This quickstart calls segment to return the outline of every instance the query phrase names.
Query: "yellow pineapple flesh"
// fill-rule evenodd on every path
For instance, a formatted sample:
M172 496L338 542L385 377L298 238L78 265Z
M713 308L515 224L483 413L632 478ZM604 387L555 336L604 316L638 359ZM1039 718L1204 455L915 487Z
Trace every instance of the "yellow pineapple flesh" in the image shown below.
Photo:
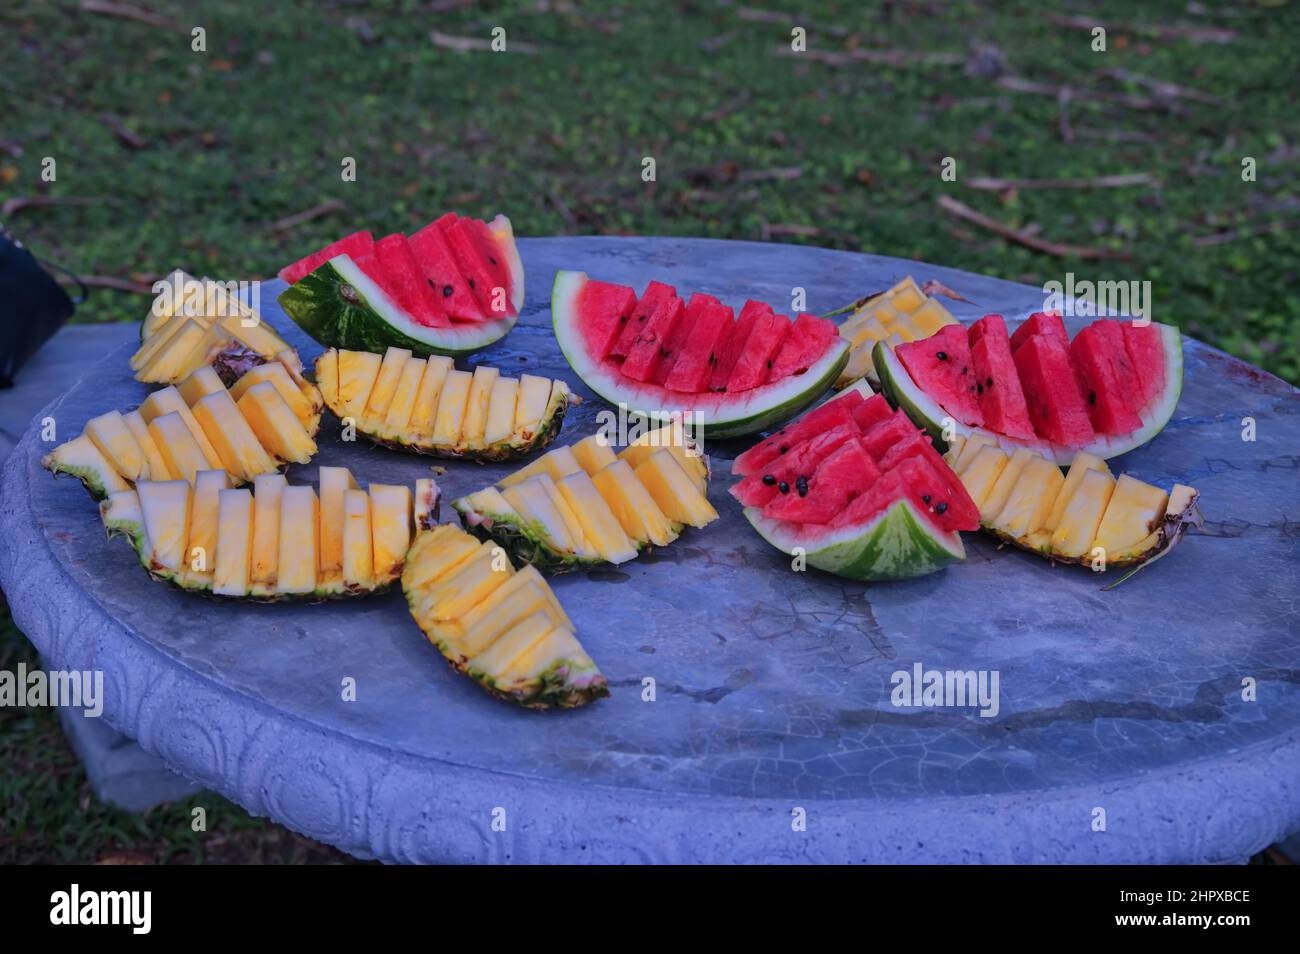
M668 449L661 448L654 451L650 456L634 469L635 476L644 485L662 512L671 520L698 528L702 528L718 518L718 514L698 487L682 468Z
M251 493L246 489L226 489L218 492L218 529L212 592L218 595L242 597L249 593L253 535L254 503Z

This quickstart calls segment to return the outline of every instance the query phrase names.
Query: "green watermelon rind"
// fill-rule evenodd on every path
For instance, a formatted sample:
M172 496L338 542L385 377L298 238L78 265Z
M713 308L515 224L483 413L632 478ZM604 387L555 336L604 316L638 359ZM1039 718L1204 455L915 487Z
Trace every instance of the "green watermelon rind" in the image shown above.
M965 550L959 533L937 529L907 499L900 499L862 524L835 528L820 527L801 532L798 525L763 517L760 508L744 508L744 514L754 528L768 543L785 553L793 555L801 548L809 565L844 578L865 582L889 582L929 575L965 558Z
M873 362L879 376L881 391L894 407L901 407L913 422L927 430L941 450L948 448L944 432L944 421L949 420L952 435L966 438L979 433L997 444L1009 455L1019 448L1027 448L1052 460L1060 466L1068 466L1078 452L1087 452L1107 461L1146 444L1162 431L1173 415L1181 395L1183 379L1183 357L1181 335L1177 328L1159 323L1152 324L1160 330L1166 364L1165 387L1139 414L1143 426L1126 435L1100 437L1079 447L1068 447L1047 441L1022 439L1000 434L983 427L962 424L945 411L938 402L916 384L895 353L878 342L873 349Z
M625 407L630 415L666 424L674 415L688 413L695 415L706 437L716 439L735 437L767 429L788 419L806 408L831 387L849 360L849 345L842 339L836 338L827 353L803 374L749 391L729 402L711 394L708 401L712 408L698 403L661 401L661 395L654 395L654 409L642 407L648 401L638 394L639 389L610 375L589 359L577 331L577 312L573 302L588 278L585 272L561 270L556 273L552 294L552 318L556 339L568 363L590 389L609 403ZM716 405L725 406L720 414Z
M323 346L382 353L389 347L407 348L421 358L434 354L456 357L470 354L488 347L506 335L518 320L516 316L444 328L431 328L419 324L356 265L350 256L344 254L335 257L283 291L277 299L281 307L304 331Z

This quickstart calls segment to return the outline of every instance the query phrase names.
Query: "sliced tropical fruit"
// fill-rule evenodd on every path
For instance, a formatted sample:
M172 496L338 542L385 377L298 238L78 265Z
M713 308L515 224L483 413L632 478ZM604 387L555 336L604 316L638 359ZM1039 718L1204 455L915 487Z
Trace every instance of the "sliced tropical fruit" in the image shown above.
M329 349L316 361L316 377L324 403L341 419L351 418L360 434L382 446L431 456L500 462L525 456L550 444L559 431L569 406L576 401L563 381L526 375L518 379L503 378L497 369L481 365L472 373L455 369L447 356L415 357L409 349L390 347L382 358L371 353Z
M979 321L969 332L971 372L943 375L934 369L945 364L938 354L957 353L953 348L940 349L933 338L888 349L878 343L873 354L882 390L891 403L928 430L939 445L980 432L993 440L1009 455L1022 446L1065 467L1080 451L1107 460L1145 444L1163 429L1174 413L1182 387L1182 346L1177 328L1156 324L1145 326L1109 318L1096 320L1070 343L1059 316L1036 312L1010 336L1011 363L988 327ZM970 392L963 381L975 375L980 420L971 416ZM990 390L1007 396L1007 404L994 406L983 399ZM1032 436L1026 436L1025 419L1018 412L1017 392L1023 397Z
M648 546L670 544L687 524L701 529L719 517L707 497L708 464L682 429L669 424L616 455L602 432L582 440L578 445L556 448L492 486L451 502L466 529L479 538L499 544L517 566L533 565L546 572L562 572L599 564L627 562ZM686 470L674 449L689 453Z
M1054 461L1023 447L1016 450L1002 470L993 489L981 506L981 523L985 530L1005 541L1058 562L1085 564L1096 571L1139 566L1161 557L1179 543L1189 528L1201 524L1198 492L1178 483L1169 493L1127 475L1112 476L1105 461L1084 451L1077 454L1064 479ZM945 456L974 498L988 478L981 472L981 458L1001 452L995 445L985 445L974 458L963 463L951 447Z
M238 293L238 284L195 278L178 269L154 286L158 294L141 326L141 346L129 361L137 380L148 383L176 384L200 368L212 366L218 370L226 384L231 384L246 368L270 361L278 354L294 354L290 347Z
M959 531L979 529L978 509L956 476L923 436L898 412L891 413L883 396L871 396L867 382L859 382L739 457L733 470L744 477L730 491L745 507L745 516L764 539L781 551L806 560L808 565L852 579L870 581L901 579L928 574L965 557Z
M653 281L639 301L630 288L590 280L584 272L558 271L552 293L552 317L556 338L571 367L594 392L635 416L657 422L684 417L702 427L705 437L731 437L767 428L801 411L830 386L847 362L848 345L839 338L832 322L804 315L795 324L758 302L748 302L735 322L727 308L700 296L692 297L692 306L683 307L673 287Z
M574 636L573 626L541 575L530 565L516 572L508 560L498 557L492 544L482 543L460 529L419 520L420 529L406 559L401 581L413 619L454 670L469 676L493 696L533 709L572 708L608 695L607 681Z
M109 494L99 507L109 535L126 535L149 573L183 588L238 599L271 601L365 595L383 590L400 578L411 533L414 505L426 514L437 514L438 492L432 480L419 480L414 499L410 488L372 485L369 492L358 489L352 475L342 468L322 468L321 496L310 486L289 485L281 474L258 474L252 490L230 488L231 477L222 470L201 471L195 480L144 481Z
M878 386L879 380L872 359L872 351L876 342L885 341L888 347L931 336L945 326L957 324L956 320L938 300L927 295L909 275L888 290L865 297L844 308L832 313L828 318L846 312L852 313L839 327L839 334L850 346L849 361L835 383L836 388L842 388L863 377Z
M42 464L56 474L67 473L78 476L97 500L141 480L185 479L193 482L201 471L223 469L237 485L292 461L304 463L317 451L313 438L319 426L321 400L318 390L297 372L289 355L281 355L271 362L253 367L228 390L216 369L203 365L176 384L151 393L137 410L128 413L110 412L88 421L83 437L56 448L42 459ZM298 413L284 399L289 393Z
M490 222L450 215L443 216L411 236L391 235L374 242L368 233L357 233L282 270L281 274L290 285L278 298L282 307L307 333L326 347L377 352L396 346L422 357L437 354L456 356L479 350L502 338L516 322L524 301L524 274L510 222L500 214Z

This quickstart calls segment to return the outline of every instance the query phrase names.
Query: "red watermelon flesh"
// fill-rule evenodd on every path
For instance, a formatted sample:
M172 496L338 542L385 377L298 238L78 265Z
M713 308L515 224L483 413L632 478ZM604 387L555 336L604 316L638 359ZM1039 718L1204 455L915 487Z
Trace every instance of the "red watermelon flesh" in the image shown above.
M769 311L758 316L727 382L726 390L733 393L750 390L762 384L768 379L773 361L791 330L791 322L788 317Z
M1140 326L1130 321L1121 323L1125 347L1140 384L1140 401L1134 403L1139 410L1145 409L1153 398L1164 391L1166 371L1163 340L1158 328L1150 324Z
M660 302L647 321L643 324L623 363L622 372L626 377L639 381L652 381L658 365L665 355L667 342L672 336L684 313L685 307L680 299L674 294Z
M864 404L884 404L886 414L890 413L886 399L878 395L866 402L858 392L850 392L808 412L735 458L732 468L733 475L745 476L762 473L765 466L789 449L821 433L849 424L863 428L855 419L855 411Z
M1126 349L1122 322L1115 319L1098 319L1081 333L1099 336L1105 353L1109 359L1118 384L1118 397L1126 407L1136 413L1142 408L1141 387L1138 376Z
M664 354L657 366L652 380L657 384L664 385L695 330L696 326L707 309L715 304L720 305L715 297L696 292L686 304L684 314L675 326L672 335L664 344Z
M1061 345L1068 348L1069 340L1062 318L1057 312L1039 312L1030 315L1028 319L1020 325L1010 337L1010 346L1013 353L1026 341L1034 335L1046 335L1058 339Z
M454 227L466 236L466 240L477 248L481 260L485 262L487 272L492 282L493 295L497 287L503 290L500 297L501 309L492 309L489 313L492 317L510 316L516 314L511 295L512 278L506 263L499 257L496 239L485 221L469 218L459 218ZM490 304L495 305L499 302L495 296Z
M907 438L893 445L879 461L880 470L887 472L895 469L907 458L921 458L931 467L936 475L943 481L944 491L938 495L928 491L922 494L921 503L933 513L938 523L946 529L975 530L979 528L979 511L960 480L934 448L927 437L919 433L915 433Z
M356 262L386 293L419 324L429 327L450 327L450 321L442 305L441 299L435 294L422 273L403 233L393 233L375 242L371 255L364 256L365 262Z
M676 291L672 286L653 280L647 285L644 293L631 313L614 347L610 349L608 357L622 358L626 357L643 327L650 319L660 302L676 296Z
M826 351L828 343L834 339L838 332L834 322L804 313L796 318L780 350L772 361L770 371L766 379L769 383L806 372Z
M1024 395L1012 356L1007 332L1001 316L989 315L974 323L970 331L971 353L974 371L977 377L977 395L986 426L999 433L1022 438L1033 438L1035 434L1028 412Z
M443 234L464 279L482 314L494 318L504 317L508 312L508 305L504 310L494 309L499 294L509 297L508 285L495 281L487 263L471 233L460 225L460 221L454 213L447 213L433 223ZM504 293L495 293L494 289L499 287L504 289Z
M940 530L978 530L978 514L973 524L967 519L958 519L950 507L942 514L937 513L937 502L946 502L949 496L946 482L940 472L923 458L914 456L904 460L894 469L882 472L881 478L851 502L829 525L836 527L866 522L901 499L908 499L919 512L926 515Z
M459 266L443 231L435 221L409 236L408 244L428 283L436 295L440 295L446 312L453 319L465 321L483 321L483 312Z
M754 473L730 489L734 497L746 506L763 506L778 493L782 480L792 487L800 476L809 478L815 471L817 464L844 443L858 440L859 434L856 425L850 422L790 447L787 453L769 462L762 473Z
M875 395L868 400L859 400L853 409L853 416L859 427L864 433L875 424L888 418L893 412L888 402L883 395Z
M880 471L858 440L844 443L819 463L812 477L802 484L798 480L783 494L779 494L762 509L764 516L774 519L813 524L826 524L848 504L851 499L866 490L879 478Z
M636 295L630 287L590 279L582 288L579 306L579 312L583 325L582 331L593 354L602 360L613 346L622 330L626 319L636 304Z
M954 324L945 326L929 338L900 344L895 349L895 353L915 383L940 404L946 411L963 424L981 427L985 423L978 399L977 378L973 367L966 329L962 325Z
M710 389L714 391L722 391L726 390L731 373L744 349L758 315L772 313L772 309L764 304L752 301L746 301L736 321L732 327L724 343L720 343L710 380Z
M917 434L918 430L902 409L894 411L888 418L875 424L863 433L864 446L874 459L881 460L891 446Z
M296 262L281 269L278 274L287 283L292 285L331 259L342 254L347 254L355 261L361 256L369 253L374 243L372 233L368 230L355 232Z
M1022 342L1013 357L1024 393L1030 418L1039 437L1066 446L1077 446L1093 440L1094 434L1084 397L1080 392L1067 348L1053 335L1035 335Z
M1141 426L1140 418L1126 403L1104 334L1093 324L1079 332L1071 344L1070 355L1072 362L1083 378L1087 388L1086 397L1089 415L1093 428L1098 434L1115 435L1129 433Z
M690 310L688 305L688 321L683 323L688 327L689 334L684 343L677 347L674 363L663 383L670 390L698 394L708 388L719 344L734 324L732 310L713 299L702 306L696 319L689 321ZM692 305L699 297L710 298L710 296L692 296Z

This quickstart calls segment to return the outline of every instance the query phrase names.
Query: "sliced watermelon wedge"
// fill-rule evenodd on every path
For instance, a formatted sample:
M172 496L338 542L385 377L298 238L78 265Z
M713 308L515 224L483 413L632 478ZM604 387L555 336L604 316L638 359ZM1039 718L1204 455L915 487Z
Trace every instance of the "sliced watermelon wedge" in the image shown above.
M1067 467L1081 451L1107 460L1141 446L1156 436L1173 416L1181 392L1183 368L1181 337L1176 327L1158 324L1138 326L1124 319L1119 322L1127 366L1123 364L1112 328L1086 335L1081 349L1061 345L1056 329L1059 317L1037 312L1010 337L1017 380L1024 394L1035 434L1031 437L1000 431L1001 418L986 419L983 425L965 424L945 406L949 393L917 381L894 350L877 346L872 352L883 392L893 405L905 411L912 421L926 429L940 446L945 446L945 420L950 424L948 434L965 438L981 433L1010 454L1022 446ZM1109 357L1110 385L1118 406L1134 386L1141 396L1127 403L1137 416L1126 421L1129 429L1121 433L1098 433L1089 414L1088 385L1081 393L1077 381L1086 376L1073 355L1086 353L1100 355L1095 364ZM993 375L995 389L1013 387L1010 375L1003 362ZM1100 324L1115 325L1115 319L1099 319ZM981 341L989 338L987 327L981 330ZM1037 333L1020 335L1026 326Z
M589 296L584 289L592 282L583 272L559 271L552 291L552 318L557 340L572 368L595 393L612 403L623 405L634 416L667 422L676 415L689 414L708 437L723 438L770 428L806 407L828 388L847 360L848 343L839 338L831 322L824 349L800 374L797 368L776 378L762 359L762 382L734 394L726 385L736 361L720 375L724 353L739 359L749 335L724 305L704 302L690 314L690 332L681 338L672 324L665 336L644 306L679 297L674 288L653 281L628 317L613 348L607 348L611 335L609 309L595 306L605 298ZM649 323L656 346L681 353L661 381L655 381L663 355L649 355L646 341L634 356L635 341ZM769 306L755 303L747 307L750 328L759 314L774 316ZM684 312L677 323L688 319Z
M366 230L353 233L298 261L281 269L278 274L286 283L291 285L337 255L346 254L358 258L369 253L374 243L371 231Z
M404 234L396 233L376 241L370 253L353 259L372 279L384 287L398 304L408 312L417 323L430 327L448 328L451 323L442 305L440 296L436 296L421 271Z

